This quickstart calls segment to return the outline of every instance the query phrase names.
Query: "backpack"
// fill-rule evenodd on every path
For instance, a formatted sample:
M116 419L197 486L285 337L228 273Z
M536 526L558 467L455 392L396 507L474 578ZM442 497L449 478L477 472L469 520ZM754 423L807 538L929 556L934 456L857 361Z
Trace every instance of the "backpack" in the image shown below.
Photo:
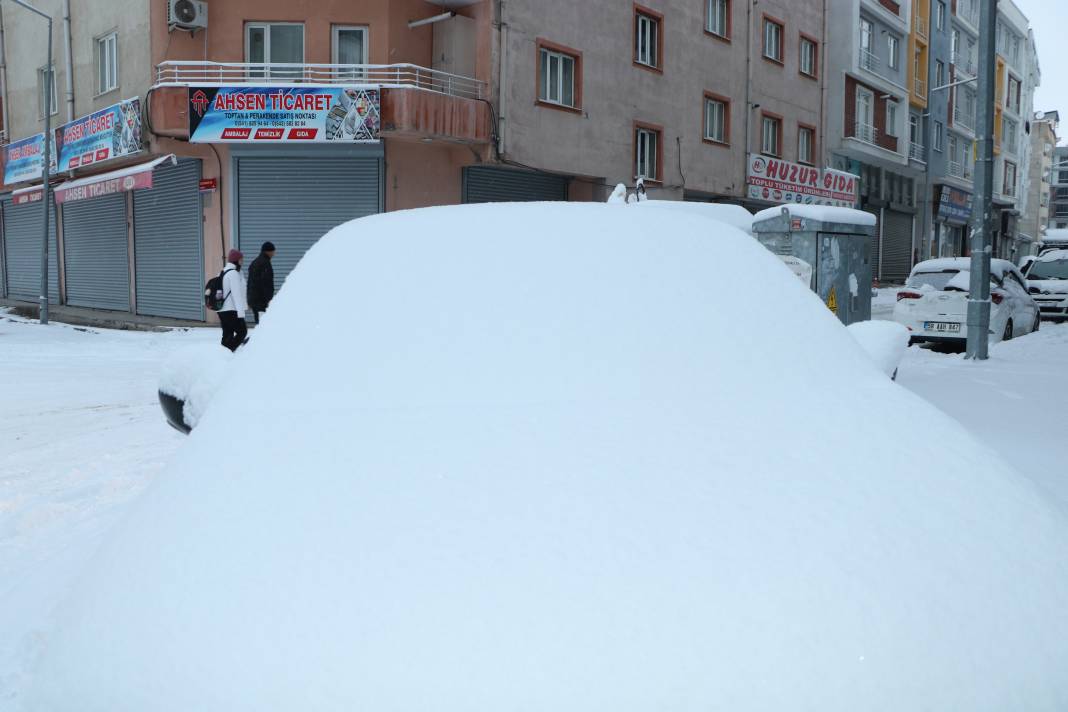
M216 312L221 310L229 294L224 294L223 289L223 284L224 276L229 269L225 269L218 275L208 280L205 286L204 295L204 300L206 308Z

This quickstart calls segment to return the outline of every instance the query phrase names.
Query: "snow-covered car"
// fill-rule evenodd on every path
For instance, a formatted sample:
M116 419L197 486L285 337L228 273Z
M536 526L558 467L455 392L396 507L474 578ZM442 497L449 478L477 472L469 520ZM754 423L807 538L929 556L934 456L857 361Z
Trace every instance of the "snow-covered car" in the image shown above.
M1024 274L1026 278L1029 291L1039 307L1043 318L1058 321L1068 319L1068 249L1059 249L1045 252L1029 263Z
M967 307L970 289L971 265L970 257L933 259L921 262L914 267L903 288L898 290L893 319L908 328L913 343L927 342L964 343L967 338ZM991 293L990 344L1039 330L1040 318L1038 305L1029 293L1024 277L1010 261L994 258L991 262L990 289Z
M187 435L197 425L215 394L221 386L234 356L232 352L218 344L209 344L187 347L176 351L165 363L161 371L158 386L158 396L165 418L170 426Z
M284 282L254 340L240 349L193 433L86 565L51 628L34 639L35 672L25 709L238 712L257 710L788 710L1053 710L1068 699L1068 520L1030 481L944 413L889 380L824 304L773 254L738 229L685 211L648 210L625 204L499 203L400 211L365 217L336 228L314 245Z
M848 326L847 330L881 370L893 380L896 380L899 365L907 350L910 340L909 332L903 325L884 320L856 322Z

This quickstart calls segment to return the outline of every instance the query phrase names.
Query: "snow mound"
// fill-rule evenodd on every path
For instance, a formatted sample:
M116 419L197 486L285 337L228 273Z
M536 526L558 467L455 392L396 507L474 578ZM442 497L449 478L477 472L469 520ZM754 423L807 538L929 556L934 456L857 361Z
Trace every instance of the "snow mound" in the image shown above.
M159 391L184 401L183 418L190 428L195 428L216 393L224 381L228 368L234 357L232 352L218 344L206 345L187 346L177 350L167 359L162 369L158 385Z
M850 208L841 207L790 203L761 210L754 217L754 222L780 217L784 208L794 217L810 219L825 222L835 222L839 223L874 227L876 223L876 216L867 212Z
M830 311L776 257L744 233L692 214L593 204L530 203L446 207L377 215L341 225L316 244L291 274L262 326L171 466L116 530L72 593L42 651L31 709L58 711L434 710L919 710L1064 710L1068 704L1068 525L1029 482L945 415L880 374Z
M847 327L848 331L881 371L892 377L896 371L909 345L910 337L907 327L895 322L883 320L874 320L854 323Z

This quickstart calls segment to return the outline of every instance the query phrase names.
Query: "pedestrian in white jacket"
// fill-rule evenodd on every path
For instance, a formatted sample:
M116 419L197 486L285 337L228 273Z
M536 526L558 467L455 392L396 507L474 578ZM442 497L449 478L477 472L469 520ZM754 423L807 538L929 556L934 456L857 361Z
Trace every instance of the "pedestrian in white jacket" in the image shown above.
M228 262L224 270L222 283L224 302L218 314L222 328L222 346L234 351L247 340L247 327L245 316L247 310L245 278L241 272L243 254L235 249L230 249L228 256Z

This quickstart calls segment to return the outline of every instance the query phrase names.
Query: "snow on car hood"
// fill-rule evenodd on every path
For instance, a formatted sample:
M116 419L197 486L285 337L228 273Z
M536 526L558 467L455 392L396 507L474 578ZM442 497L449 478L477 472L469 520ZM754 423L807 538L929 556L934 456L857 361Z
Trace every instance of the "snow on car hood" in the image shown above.
M306 254L271 305L271 313L171 466L116 530L59 615L56 634L43 642L33 709L207 711L280 710L750 710L1063 709L1068 702L1068 525L1027 480L938 410L887 380L827 308L778 259L746 234L686 212L644 210L625 205L532 203L465 206L397 212L355 220L333 230Z
M1038 288L1042 293L1059 294L1068 293L1068 281L1064 280L1047 280L1027 279L1028 288Z

